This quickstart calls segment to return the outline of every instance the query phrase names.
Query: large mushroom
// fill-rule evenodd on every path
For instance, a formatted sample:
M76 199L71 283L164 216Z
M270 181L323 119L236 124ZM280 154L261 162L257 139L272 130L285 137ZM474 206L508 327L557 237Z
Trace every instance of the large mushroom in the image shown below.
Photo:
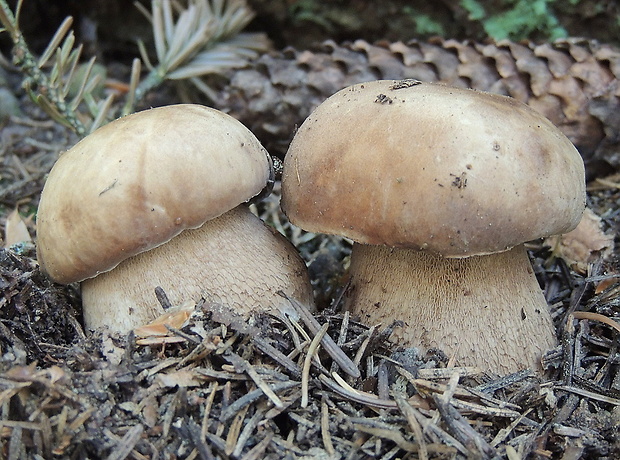
M308 231L342 235L354 240L350 270L351 282L344 305L367 323L374 324L402 320L405 326L394 333L400 343L428 349L437 346L456 358L461 365L473 365L502 374L525 368L540 369L541 353L555 345L556 337L548 306L535 277L523 243L538 238L570 231L578 224L585 206L585 179L583 161L572 143L549 121L527 106L505 96L409 80L397 81L377 81L354 85L336 93L319 106L298 129L284 161L282 208L293 223Z
M271 230L252 214L244 203L260 193L272 178L273 170L269 155L252 133L237 120L221 112L199 105L184 104L146 110L117 120L95 131L62 155L52 169L42 192L37 217L37 252L41 269L54 281L66 284L81 281L85 325L89 328L107 326L113 330L124 332L149 322L164 312L153 293L160 286L174 306L203 298L234 308L242 315L255 310L288 310L288 302L276 293L281 290L304 304L312 305L312 292L304 263L289 242Z

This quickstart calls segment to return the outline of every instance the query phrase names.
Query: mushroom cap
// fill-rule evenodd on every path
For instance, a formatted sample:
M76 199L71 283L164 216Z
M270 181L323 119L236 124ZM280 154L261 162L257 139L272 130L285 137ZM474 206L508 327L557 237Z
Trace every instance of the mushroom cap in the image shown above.
M62 155L51 170L41 196L37 217L37 249L40 266L55 282L66 283L80 281L112 269L125 259L165 243L185 229L199 227L205 222L222 214L260 193L272 176L273 171L270 157L253 134L237 120L219 111L199 105L182 104L151 109L121 118L98 129Z
M326 100L307 118L296 133L285 158L282 185L282 207L291 222L308 231L342 235L361 243L430 250L446 257L465 257L499 252L535 238L567 232L578 224L585 206L585 177L583 161L574 146L551 122L529 107L511 98L477 91L409 80L383 80L359 84L343 89Z

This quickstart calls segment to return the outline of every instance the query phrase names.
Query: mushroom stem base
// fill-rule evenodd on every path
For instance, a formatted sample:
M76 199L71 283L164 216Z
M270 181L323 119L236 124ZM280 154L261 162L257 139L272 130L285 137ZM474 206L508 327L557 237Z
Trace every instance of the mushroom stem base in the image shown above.
M345 301L346 307L366 324L382 323L386 327L395 320L402 320L405 327L396 327L392 338L404 345L419 347L424 351L435 347L456 358L457 365L478 366L481 370L505 374L526 368L541 370L540 360L543 353L556 344L556 336L548 306L536 279L523 244L503 253L458 259L447 259L424 251L355 244L351 258L351 288Z
M304 263L291 244L282 236L268 227L245 206L241 205L195 229L185 230L165 244L125 260L112 270L82 282L82 298L85 326L90 329L106 326L113 330L125 333L134 328L145 325L164 313L153 291L159 286L164 290L172 306L181 306L189 302L196 303L201 299L228 307L242 316L261 309L276 312L293 311L287 300L276 293L281 290L309 307L313 304L312 290Z

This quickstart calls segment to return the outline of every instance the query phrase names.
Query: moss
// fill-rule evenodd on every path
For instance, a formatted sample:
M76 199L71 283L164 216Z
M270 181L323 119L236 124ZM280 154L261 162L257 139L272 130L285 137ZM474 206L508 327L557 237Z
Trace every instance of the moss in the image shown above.
M569 34L560 23L552 6L557 0L503 0L500 9L489 14L481 3L476 0L461 0L460 4L469 14L469 19L476 21L481 21L484 29L488 36L496 40L505 39L517 40L535 36L540 36L550 40L565 37ZM575 5L581 0L570 0L571 4Z
M408 5L403 7L403 13L409 17L414 25L415 29L415 34L423 36L436 35L445 36L446 32L444 27L440 21L428 14L419 11L413 7Z

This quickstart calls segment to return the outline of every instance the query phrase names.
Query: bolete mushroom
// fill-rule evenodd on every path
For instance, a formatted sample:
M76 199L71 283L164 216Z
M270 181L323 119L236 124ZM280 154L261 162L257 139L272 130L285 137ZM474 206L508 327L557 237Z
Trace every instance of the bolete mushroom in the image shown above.
M302 124L293 139L284 162L282 208L292 223L308 231L342 235L354 240L350 269L351 285L345 297L345 306L367 323L374 324L402 320L405 326L394 333L400 343L424 348L439 347L456 358L456 362L504 374L524 368L540 369L541 353L555 345L556 338L548 306L535 277L523 243L545 236L571 231L578 223L585 206L585 178L583 161L574 146L552 123L530 108L509 97L411 80L397 81L377 81L353 85L328 98Z
M85 325L90 329L104 326L123 332L147 323L164 312L153 292L160 286L174 306L204 298L236 309L241 315L253 310L288 310L288 302L276 293L281 290L306 305L312 305L312 292L305 265L290 243L271 230L252 214L244 203L261 192L272 178L273 169L269 155L252 133L237 120L221 112L200 105L183 104L147 110L121 118L98 129L62 155L52 169L42 192L37 217L37 252L41 269L54 281L66 284L81 281Z

